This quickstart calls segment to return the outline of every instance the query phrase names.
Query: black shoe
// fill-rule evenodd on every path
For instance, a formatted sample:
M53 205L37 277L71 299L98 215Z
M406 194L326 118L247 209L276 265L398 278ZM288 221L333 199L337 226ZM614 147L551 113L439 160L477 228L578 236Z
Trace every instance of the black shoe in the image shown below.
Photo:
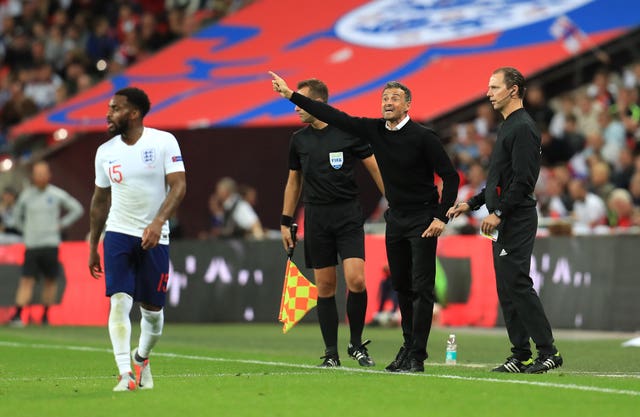
M492 372L513 373L522 373L526 372L529 367L534 363L532 358L527 359L526 361L522 361L512 356L507 359L505 363L496 367L492 369Z
M386 371L391 372L400 372L404 370L409 370L410 364L408 358L408 349L403 345L400 349L396 357L385 369Z
M349 355L352 359L357 360L360 366L371 367L375 365L375 363L369 355L366 347L371 341L367 340L360 345L356 347L349 343L347 351Z
M341 365L338 355L336 354L330 353L332 354L325 354L325 356L322 356L323 362L319 365L317 366L324 368L340 367Z
M559 352L554 353L556 354L548 355L539 355L535 360L531 366L526 369L525 373L532 374L539 374L544 373L550 370L558 368L563 365L563 359Z
M409 362L409 366L406 370L406 372L413 373L419 373L424 372L424 361L419 360L415 358L411 358Z

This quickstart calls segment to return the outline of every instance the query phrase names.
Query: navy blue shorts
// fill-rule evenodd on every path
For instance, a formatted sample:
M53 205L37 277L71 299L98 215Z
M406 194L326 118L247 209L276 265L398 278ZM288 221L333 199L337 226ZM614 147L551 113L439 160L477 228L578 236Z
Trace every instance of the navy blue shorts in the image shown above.
M115 232L106 232L104 240L104 257L106 292L107 297L119 292L128 293L136 301L155 306L163 307L165 303L169 273L169 245L158 245L154 248L144 251L141 246L141 238Z

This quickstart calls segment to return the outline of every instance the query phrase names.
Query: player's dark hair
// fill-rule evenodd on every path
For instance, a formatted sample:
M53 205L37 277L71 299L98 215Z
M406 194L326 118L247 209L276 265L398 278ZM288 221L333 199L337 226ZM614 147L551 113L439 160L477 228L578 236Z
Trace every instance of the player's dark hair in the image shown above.
M397 81L390 81L385 84L383 91L389 89L401 89L405 94L405 101L409 104L412 100L412 96L411 92L409 88L403 84Z
M138 109L141 113L141 118L144 118L150 109L151 105L150 101L146 93L142 90L138 88L134 87L127 87L116 91L115 95L118 95L126 97L128 102L133 106Z
M495 70L494 70L493 74L502 73L504 77L504 81L507 88L508 89L514 86L518 86L518 97L523 99L525 92L526 87L525 83L525 79L521 72L515 68L511 67L501 67Z
M309 97L313 99L320 99L322 102L327 103L329 98L329 94L328 89L326 85L323 81L313 78L299 81L297 85L297 89L299 90L305 87L309 87Z

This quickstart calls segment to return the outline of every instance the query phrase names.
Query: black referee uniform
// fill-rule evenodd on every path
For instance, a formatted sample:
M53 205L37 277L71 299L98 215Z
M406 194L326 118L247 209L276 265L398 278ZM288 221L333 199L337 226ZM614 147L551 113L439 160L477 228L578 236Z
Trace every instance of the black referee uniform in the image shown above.
M338 265L338 255L343 259L354 257L364 259L364 247L363 214L358 198L358 188L355 181L354 166L356 161L370 157L373 153L369 144L358 138L329 125L322 129L316 129L309 125L294 133L290 142L289 161L289 169L302 172L304 182L302 199L305 207L304 235L305 261L307 267L317 269Z
M513 357L522 362L529 360L532 356L529 338L533 339L541 356L549 356L557 353L550 325L538 296L533 287L533 281L529 275L531 258L537 229L536 201L533 192L539 174L541 154L541 140L534 121L523 107L509 114L499 130L496 143L491 157L486 188L467 202L472 210L476 210L486 203L488 211L498 216L502 220L498 226L498 239L493 244L493 256L498 295L512 349Z
M388 261L394 287L398 292L399 303L402 315L403 347L410 357L422 362L428 357L426 348L432 321L434 299L435 263L437 237L422 238L421 235L436 217L446 223L446 210L456 201L459 177L438 136L431 130L410 120L401 129L392 131L386 128L384 119L352 117L322 102L313 100L294 92L289 100L319 119L370 142L379 166L390 208L385 214L386 223L386 245ZM441 199L434 181L434 172L442 178L444 183Z

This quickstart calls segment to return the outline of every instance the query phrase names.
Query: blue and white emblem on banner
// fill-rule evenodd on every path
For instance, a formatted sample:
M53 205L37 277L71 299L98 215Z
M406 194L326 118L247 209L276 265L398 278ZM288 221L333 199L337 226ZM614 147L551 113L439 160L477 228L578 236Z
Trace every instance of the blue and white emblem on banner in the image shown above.
M366 2L345 14L336 22L335 31L337 37L347 42L368 47L392 49L442 43L465 38L470 38L526 26L567 13L594 0L477 0L377 0Z
M343 152L332 152L330 153L329 154L329 158L331 166L335 169L340 169L343 165L344 159Z

